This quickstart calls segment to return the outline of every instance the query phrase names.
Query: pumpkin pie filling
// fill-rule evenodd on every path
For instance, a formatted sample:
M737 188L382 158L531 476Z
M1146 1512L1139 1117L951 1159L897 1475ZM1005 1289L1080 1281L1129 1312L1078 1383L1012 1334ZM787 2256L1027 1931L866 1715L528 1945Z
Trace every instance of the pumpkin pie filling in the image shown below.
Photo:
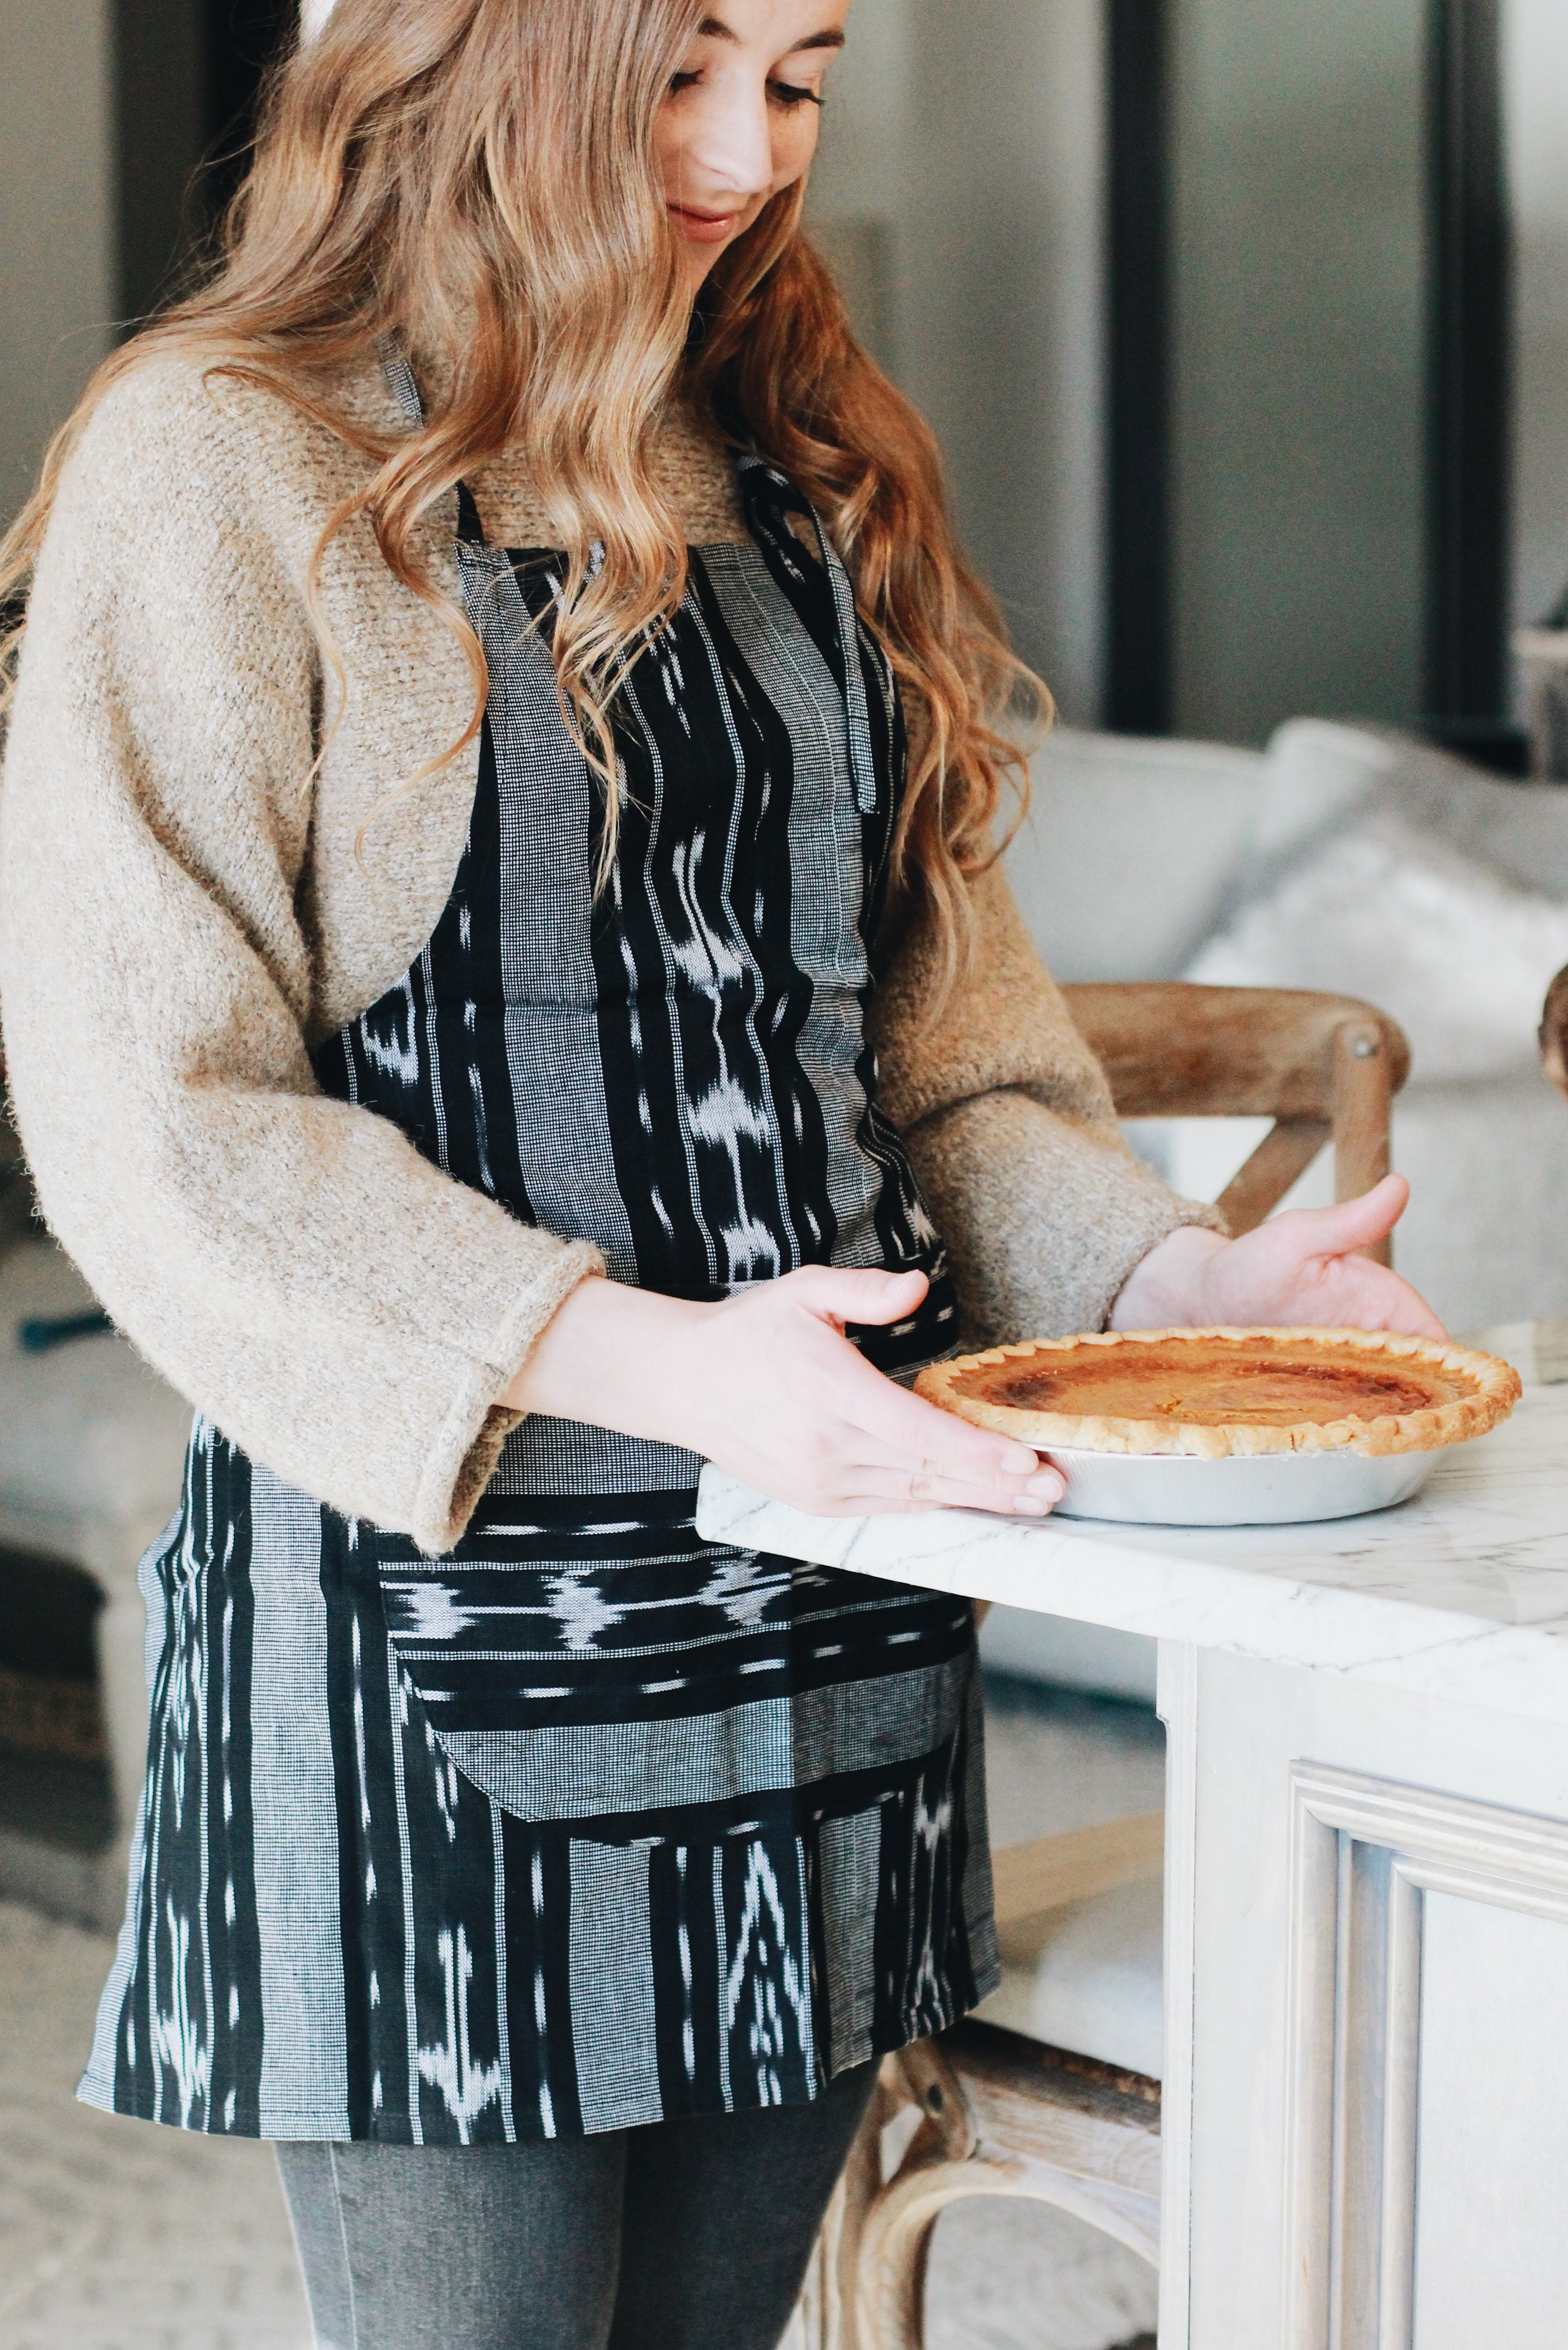
M1494 1357L1386 1332L1184 1330L1110 1334L1002 1347L932 1367L917 1381L919 1392L968 1420L1032 1443L1126 1452L1230 1454L1347 1449L1366 1454L1435 1449L1480 1434L1507 1415L1521 1389L1516 1373Z

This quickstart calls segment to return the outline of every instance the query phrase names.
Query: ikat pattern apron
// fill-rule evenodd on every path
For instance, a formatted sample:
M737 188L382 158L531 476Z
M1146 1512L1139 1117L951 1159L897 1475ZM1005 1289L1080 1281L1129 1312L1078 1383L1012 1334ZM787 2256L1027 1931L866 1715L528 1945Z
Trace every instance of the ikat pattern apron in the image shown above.
M153 1697L148 1774L123 1929L81 2095L100 2106L206 2132L458 2145L576 2136L691 2115L811 2099L836 2072L951 2023L996 1980L973 1634L964 1602L703 1542L695 1532L696 1457L555 1419L517 1428L462 1544L443 1559L296 1491L197 1419L179 1514L143 1564ZM857 1335L868 1358L899 1377L953 1348L952 1286L900 1140L880 1115L863 1020L906 755L896 683L809 509L779 472L744 458L739 479L750 544L696 548L678 619L634 663L615 711L625 809L610 881L595 896L604 801L563 722L548 645L564 567L550 552L491 549L463 491L458 551L465 604L489 660L490 693L469 836L446 910L404 978L317 1054L323 1090L396 1122L434 1162L534 1225L597 1243L615 1280L706 1301L811 1263L926 1271L930 1295L909 1324Z

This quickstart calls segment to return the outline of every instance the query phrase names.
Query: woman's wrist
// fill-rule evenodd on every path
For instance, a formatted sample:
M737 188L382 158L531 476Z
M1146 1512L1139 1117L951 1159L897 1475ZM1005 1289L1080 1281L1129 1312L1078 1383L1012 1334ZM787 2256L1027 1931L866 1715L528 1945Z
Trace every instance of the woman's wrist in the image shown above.
M1169 1233L1136 1266L1115 1302L1108 1325L1112 1331L1189 1326L1208 1319L1204 1302L1210 1267L1229 1244L1222 1235L1204 1227L1183 1226Z
M654 1440L680 1441L674 1422L691 1417L680 1409L683 1386L676 1360L711 1308L621 1284L601 1275L592 1275L569 1293L540 1334L524 1362L499 1399L507 1409L576 1420Z

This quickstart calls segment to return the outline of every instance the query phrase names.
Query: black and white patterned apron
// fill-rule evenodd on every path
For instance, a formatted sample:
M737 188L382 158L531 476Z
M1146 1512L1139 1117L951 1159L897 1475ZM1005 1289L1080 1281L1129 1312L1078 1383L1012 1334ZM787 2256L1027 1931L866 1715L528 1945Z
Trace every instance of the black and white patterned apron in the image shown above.
M515 1430L461 1545L443 1559L294 1490L198 1420L180 1515L143 1565L154 1672L150 1763L126 1921L81 2094L104 2107L213 2132L438 2144L568 2137L694 2114L810 2099L836 2072L953 2022L995 1981L972 1627L964 1602L704 1543L694 1532L694 1455L538 1417ZM926 1270L930 1297L908 1324L859 1335L867 1357L898 1376L951 1348L951 1285L899 1139L877 1112L863 1016L905 756L897 687L825 536L808 552L789 522L811 512L777 471L747 458L739 480L751 543L696 549L676 622L638 658L616 709L624 806L612 879L594 896L604 802L563 722L548 644L562 558L488 547L464 491L458 550L465 603L489 660L490 694L469 838L441 920L403 979L317 1055L323 1089L398 1123L430 1158L527 1222L597 1243L615 1279L699 1300L813 1263Z

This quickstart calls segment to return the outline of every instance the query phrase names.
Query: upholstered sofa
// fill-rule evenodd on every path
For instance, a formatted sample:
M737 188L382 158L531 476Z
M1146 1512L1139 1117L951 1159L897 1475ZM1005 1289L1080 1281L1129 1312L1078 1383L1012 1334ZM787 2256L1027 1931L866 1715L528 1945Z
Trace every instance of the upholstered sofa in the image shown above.
M1568 959L1568 788L1506 783L1399 735L1314 720L1285 726L1264 753L1059 731L1035 762L1033 806L1007 860L1014 889L1043 954L1063 980L1192 978L1228 983L1320 987L1372 1000L1403 1024L1415 1049L1410 1084L1395 1109L1395 1162L1413 1184L1412 1204L1396 1241L1397 1262L1456 1331L1568 1311L1568 1107L1540 1076L1534 1034L1548 981ZM1226 1121L1175 1124L1135 1137L1179 1187L1214 1197L1252 1146L1253 1128ZM1326 1159L1298 1186L1293 1202L1328 1198Z

